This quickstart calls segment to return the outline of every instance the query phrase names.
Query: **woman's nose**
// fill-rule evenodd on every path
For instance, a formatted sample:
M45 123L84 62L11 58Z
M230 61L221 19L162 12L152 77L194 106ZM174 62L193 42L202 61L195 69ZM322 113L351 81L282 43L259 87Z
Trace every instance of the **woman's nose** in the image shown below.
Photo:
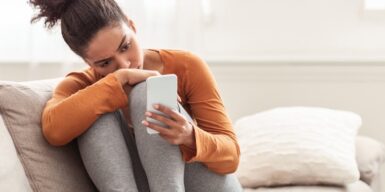
M131 64L131 63L128 59L121 57L116 59L118 60L117 61L119 69L125 68L129 68Z

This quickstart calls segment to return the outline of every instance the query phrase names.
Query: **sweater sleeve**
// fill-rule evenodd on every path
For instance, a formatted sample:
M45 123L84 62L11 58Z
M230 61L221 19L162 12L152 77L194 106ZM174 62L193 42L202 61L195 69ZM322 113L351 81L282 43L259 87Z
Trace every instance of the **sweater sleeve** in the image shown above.
M190 107L193 118L195 118L196 122L194 129L196 145L194 149L181 145L180 147L183 157L186 162L193 162L198 161L203 163L211 170L218 173L225 174L235 172L238 166L239 162L240 151L236 136L233 130L231 122L225 111L224 106L217 89L216 83L206 63L196 56L192 55L189 55L188 60L190 66L187 71L185 87L187 96L187 102Z
M42 120L43 135L50 144L57 146L65 145L80 135L90 127L95 120L102 114L114 111L122 107L128 103L128 99L121 86L114 75L115 74L110 74L94 83L87 79L84 74L78 73L74 73L68 75L55 89L51 99L47 103L43 111Z

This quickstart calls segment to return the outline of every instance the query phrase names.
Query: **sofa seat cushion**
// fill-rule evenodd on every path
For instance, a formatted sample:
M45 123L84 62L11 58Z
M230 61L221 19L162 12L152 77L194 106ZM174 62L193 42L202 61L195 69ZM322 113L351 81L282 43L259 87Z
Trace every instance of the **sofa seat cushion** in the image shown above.
M263 187L254 189L250 188L246 188L243 192L373 192L371 188L365 183L361 181L359 181L349 184L348 183L345 187L331 186L295 186L275 187Z
M359 169L361 174L360 175L360 179L370 185L372 184L374 179L375 179L375 176L379 174L380 169L381 165L385 160L385 146L381 143L371 138L363 136L358 136L356 139L356 157Z

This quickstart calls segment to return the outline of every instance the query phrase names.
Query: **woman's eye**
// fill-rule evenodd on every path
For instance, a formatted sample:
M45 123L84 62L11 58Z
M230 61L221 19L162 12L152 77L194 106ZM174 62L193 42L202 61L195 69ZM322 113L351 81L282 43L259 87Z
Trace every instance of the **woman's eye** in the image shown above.
M122 45L121 51L123 52L127 50L131 47L131 43L129 43L125 44L123 47Z
M99 66L101 67L105 67L110 64L110 61L105 61Z

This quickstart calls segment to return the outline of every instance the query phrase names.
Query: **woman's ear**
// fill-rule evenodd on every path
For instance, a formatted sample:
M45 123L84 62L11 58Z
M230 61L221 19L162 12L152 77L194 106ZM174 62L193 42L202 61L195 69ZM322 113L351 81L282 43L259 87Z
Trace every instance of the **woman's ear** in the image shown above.
M128 22L129 27L136 33L136 28L135 24L132 19L130 19L126 14L126 18Z

